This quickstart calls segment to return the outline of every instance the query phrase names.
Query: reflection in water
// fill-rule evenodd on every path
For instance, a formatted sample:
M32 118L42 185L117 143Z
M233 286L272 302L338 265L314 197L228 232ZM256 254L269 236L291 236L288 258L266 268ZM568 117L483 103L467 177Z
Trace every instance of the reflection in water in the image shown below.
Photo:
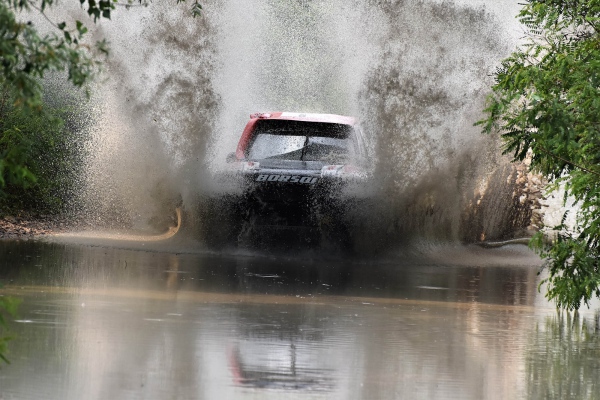
M535 328L553 310L537 292L537 260L524 248L484 250L466 247L442 249L436 257L423 254L393 262L352 263L346 260L290 259L267 257L232 257L187 253L178 254L47 243L0 241L0 280L8 284L3 292L24 298L18 321L11 324L19 338L11 346L12 365L0 371L0 398L89 399L114 399L316 398L339 399L437 398L464 399L543 397L558 378L555 373L582 375L581 390L594 390L593 373L599 369L590 329L571 332L580 352L565 350L556 343L552 354L568 363L547 377L549 355L544 356L553 334L552 328ZM490 261L496 258L507 260L505 265ZM565 323L560 334L566 335Z
M166 285L167 290L172 291L176 291L178 288L179 276L178 278L179 270L179 259L176 255L172 255L168 257L168 263L169 267L165 274L167 274Z
M318 391L327 391L334 388L335 365L324 356L322 349L323 342L326 338L325 329L327 318L312 318L308 321L303 309L298 312L289 312L297 307L281 306L269 306L267 311L264 306L251 306L242 310L238 318L239 331L238 336L229 353L229 366L236 385L259 388Z
M600 314L596 313L592 318L581 317L576 313L561 312L555 315L547 316L543 321L538 323L530 338L531 343L527 352L526 360L527 366L527 397L531 399L600 399L600 326Z

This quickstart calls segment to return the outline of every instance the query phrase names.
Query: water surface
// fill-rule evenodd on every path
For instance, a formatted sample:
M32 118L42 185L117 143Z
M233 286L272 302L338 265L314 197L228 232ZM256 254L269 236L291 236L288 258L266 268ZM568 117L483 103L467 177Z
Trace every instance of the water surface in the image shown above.
M155 247L153 251L144 250L141 244L117 247L83 244L0 241L0 280L7 285L1 292L22 298L19 316L10 326L16 335L9 356L13 364L0 369L0 399L271 399L385 399L408 398L465 399L545 398L599 398L600 346L597 305L576 315L558 314L537 290L540 261L523 246L511 246L501 249L454 246L421 248L383 261L352 261L310 253L299 255L215 254Z

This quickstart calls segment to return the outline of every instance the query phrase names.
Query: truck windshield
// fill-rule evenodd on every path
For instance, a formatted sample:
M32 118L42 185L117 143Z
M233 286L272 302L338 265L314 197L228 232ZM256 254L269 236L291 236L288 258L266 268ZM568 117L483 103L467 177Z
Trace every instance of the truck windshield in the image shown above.
M254 138L248 151L248 159L275 159L309 161L322 161L330 163L342 162L352 154L354 145L352 139L353 127L349 125L329 123L279 120L258 120L255 129Z

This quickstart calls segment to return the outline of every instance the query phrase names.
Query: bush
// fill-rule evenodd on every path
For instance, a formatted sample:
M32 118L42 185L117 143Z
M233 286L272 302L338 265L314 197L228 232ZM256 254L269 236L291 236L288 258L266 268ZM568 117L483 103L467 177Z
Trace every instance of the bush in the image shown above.
M38 214L56 214L64 211L67 205L73 200L81 174L81 168L85 155L86 126L89 122L90 114L85 111L86 98L72 89L68 92L61 89L58 85L46 83L42 112L33 112L23 108L14 106L8 91L4 92L0 102L0 212L4 214L26 212Z
M545 259L550 274L543 282L548 286L547 297L555 300L558 306L570 310L576 310L583 304L588 305L593 297L600 297L600 146L600 17L600 3L596 0L526 0L519 15L521 21L528 29L528 39L509 57L503 61L496 74L496 81L486 109L487 118L480 122L486 133L500 131L505 142L505 152L513 154L516 160L523 160L531 153L531 169L544 175L551 184L550 189L564 188L566 199L570 197L577 203L575 229L562 223L555 227L556 239L549 243L540 232L530 243Z

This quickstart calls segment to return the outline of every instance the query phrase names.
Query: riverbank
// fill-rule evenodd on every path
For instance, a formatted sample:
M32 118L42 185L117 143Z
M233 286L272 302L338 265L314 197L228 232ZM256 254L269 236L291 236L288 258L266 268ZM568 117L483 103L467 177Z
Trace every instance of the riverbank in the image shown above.
M9 239L26 238L31 238L35 236L41 236L66 231L69 225L65 217L45 216L21 215L19 216L6 216L0 217L0 239L9 238Z
M122 226L113 226L109 224L103 225L93 225L84 221L80 221L73 217L50 215L39 215L23 213L16 216L0 216L0 239L17 239L22 238L27 239L35 237L65 233L72 231L85 231L102 229L103 228L109 231L121 231L125 228ZM143 240L148 241L163 240L174 235L178 231L181 226L182 219L181 208L176 208L174 214L165 219L161 225L151 227L146 231L139 231L136 235L136 230L130 229L132 233L128 236L128 240ZM94 237L103 237L108 236L113 237L115 233L99 234L96 232Z

